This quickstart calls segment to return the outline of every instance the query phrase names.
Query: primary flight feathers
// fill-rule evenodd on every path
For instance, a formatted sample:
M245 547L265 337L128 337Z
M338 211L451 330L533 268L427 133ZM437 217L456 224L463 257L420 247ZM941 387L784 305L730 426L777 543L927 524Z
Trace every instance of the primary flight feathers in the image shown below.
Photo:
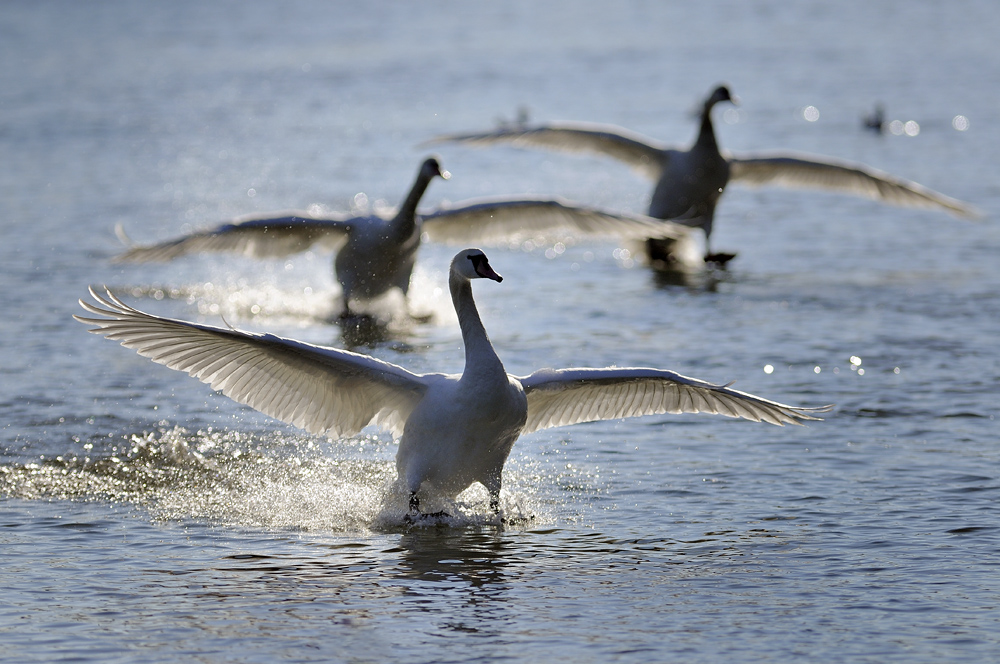
M918 183L898 177L863 164L812 154L789 151L771 151L741 155L720 151L730 166L729 181L751 186L774 185L796 188L812 188L851 194L903 207L941 209L960 217L977 218L982 214L969 204L935 191ZM454 142L482 146L504 143L519 147L543 147L567 152L600 154L617 159L648 179L659 180L669 168L669 162L678 148L616 126L582 122L574 123L567 122L521 128L504 128L488 132L442 135L424 143L429 144Z
M546 198L484 197L459 202L417 213L422 231L429 240L442 243L495 242L518 237L556 237L568 235L610 236L625 239L642 239L653 237L680 239L690 232L690 227L638 214L622 214L575 204L558 197ZM289 210L239 218L219 226L150 245L135 245L119 224L115 231L128 248L112 260L121 263L165 262L190 254L228 252L254 258L282 257L306 251L314 247L333 252L337 250L353 227L366 222L366 218L351 218L341 215L315 215L305 210Z
M161 364L192 375L235 400L306 431L342 436L354 434L369 425L377 425L401 437L396 469L411 493L411 508L419 505L417 493L425 483L453 497L477 480L487 486L493 506L499 499L501 469L516 438L523 433L574 423L665 413L712 413L781 425L817 419L816 415L829 409L794 407L668 371L649 368L611 368L543 369L521 378L507 374L484 329L472 293L471 280L485 278L500 281L482 251L468 248L454 257L449 275L449 286L462 331L467 361L463 375L417 374L393 364L345 350L317 346L271 335L243 332L152 315L129 306L108 291L102 294L90 289L96 304L80 300L81 306L93 316L74 316L97 332Z
M97 326L92 330L158 363L188 373L234 400L311 433L349 436L374 423L398 436L412 407L438 374L414 374L404 368L373 357L341 349L319 346L271 335L229 329L152 315L127 305L107 290L103 295L91 288L90 293L99 305L80 300L82 308L102 318L74 315L78 321ZM573 369L542 369L519 379L528 397L528 420L522 433L582 422L667 413L712 413L781 425L819 419L812 414L829 408L798 408L763 399L722 385L717 385L665 370L645 368L577 368Z
M716 204L730 181L755 186L769 184L825 190L866 197L899 206L939 209L961 217L975 218L981 214L972 206L916 183L863 165L821 156L787 152L735 155L719 150L711 117L712 107L721 102L738 103L725 86L719 86L704 100L700 115L700 128L694 144L687 148L678 148L615 126L587 123L559 123L546 125L505 127L485 132L448 134L431 139L423 144L459 143L482 146L504 143L520 147L538 147L571 152L593 153L617 159L655 182L647 214L654 218L671 219L702 228L706 237L706 260L713 259L709 248Z
M442 242L480 243L533 238L555 238L582 235L603 235L629 239L655 237L689 246L688 227L640 215L617 214L552 198L490 198L476 199L418 214L416 206L434 177L450 177L433 157L424 161L408 196L391 219L375 215L356 217L341 215L322 217L303 211L289 211L248 217L149 246L131 246L114 261L137 263L172 260L188 254L207 252L230 252L258 258L279 257L304 251L314 246L335 252L335 272L342 289L342 315L349 315L352 300L370 301L397 287L407 295L416 255L424 236ZM117 232L125 244L132 244L119 225Z

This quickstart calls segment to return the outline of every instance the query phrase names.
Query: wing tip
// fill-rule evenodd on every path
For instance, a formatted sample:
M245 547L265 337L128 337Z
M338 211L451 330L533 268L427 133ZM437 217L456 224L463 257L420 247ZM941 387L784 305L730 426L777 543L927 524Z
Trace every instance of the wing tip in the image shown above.
M984 211L972 205L960 202L956 207L952 208L955 214L960 217L972 221L981 221L985 219L986 215Z
M794 424L800 426L805 426L805 422L812 421L824 421L824 418L814 415L814 413L826 413L831 411L835 408L835 404L827 404L827 405L816 407L788 407L790 412L788 423Z

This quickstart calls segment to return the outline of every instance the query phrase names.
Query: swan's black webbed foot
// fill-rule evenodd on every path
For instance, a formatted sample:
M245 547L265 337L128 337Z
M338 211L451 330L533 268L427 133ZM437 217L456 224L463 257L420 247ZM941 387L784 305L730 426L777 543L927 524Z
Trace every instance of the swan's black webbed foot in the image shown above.
M432 513L424 513L419 510L419 500L416 491L410 494L409 503L409 512L403 517L403 521L409 524L413 524L426 519L434 519L438 520L444 518L451 518L451 515L444 511Z
M508 519L501 513L499 496L490 496L489 507L501 525L508 525Z
M704 256L704 261L707 263L712 263L719 267L725 267L728 262L735 258L737 254L733 253L719 252L714 253L709 253Z
M449 520L453 516L444 511L441 511L433 513L423 513L418 511L414 512L412 511L403 516L403 522L409 524L415 524L422 521L429 520L437 521L448 518Z

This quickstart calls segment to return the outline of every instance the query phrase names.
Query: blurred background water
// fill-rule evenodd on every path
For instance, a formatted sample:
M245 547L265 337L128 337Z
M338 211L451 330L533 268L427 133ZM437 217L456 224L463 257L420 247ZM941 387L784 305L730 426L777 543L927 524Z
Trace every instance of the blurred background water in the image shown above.
M2 266L0 495L0 623L5 661L628 661L990 661L1000 657L997 394L1000 299L996 110L1000 105L1000 9L994 2L705 2L328 3L305 0L280 3L7 2L0 13L0 262ZM531 119L606 122L681 145L692 141L700 99L721 81L730 84L743 105L715 112L718 141L730 150L793 149L860 161L972 202L986 213L979 223L829 194L729 188L715 218L714 248L739 252L727 272L680 286L654 275L611 240L523 250L487 249L504 282L476 288L485 323L509 371L522 375L542 366L659 366L799 405L838 404L824 423L781 428L706 416L660 416L538 432L519 441L505 474L506 502L529 519L505 529L490 525L476 490L463 497L471 517L461 527L399 529L378 521L394 471L392 439L375 433L346 440L315 438L236 405L207 387L90 334L70 318L89 284L107 284L145 310L343 347L352 342L324 320L337 306L329 256L316 252L271 262L212 255L152 266L112 266L118 222L140 242L164 239L241 214L315 205L337 210L399 203L427 152L416 144L441 132L485 129L526 111ZM432 183L425 205L502 194L556 195L617 210L644 211L652 186L610 160L532 151L442 146L436 151L454 178ZM423 246L411 291L414 308L435 316L360 349L416 371L459 371L462 342L444 283L453 247ZM861 127L878 102L898 125L880 136Z

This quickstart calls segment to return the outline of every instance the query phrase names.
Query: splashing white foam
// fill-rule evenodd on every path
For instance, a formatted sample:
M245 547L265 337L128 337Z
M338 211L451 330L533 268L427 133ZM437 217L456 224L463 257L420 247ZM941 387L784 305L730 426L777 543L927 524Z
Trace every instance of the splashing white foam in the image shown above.
M46 498L104 500L142 505L156 517L167 520L204 519L223 524L314 532L366 532L443 526L456 527L547 522L546 505L531 492L533 473L515 468L504 475L509 487L502 492L502 520L489 509L486 489L476 484L453 500L429 497L424 506L427 512L445 512L445 516L408 521L408 495L397 487L394 459L395 443L382 436L367 435L343 440L325 440L277 432L260 437L233 431L190 432L180 427L127 436L124 440L85 457L63 456L21 466L0 466L0 493L30 499Z

